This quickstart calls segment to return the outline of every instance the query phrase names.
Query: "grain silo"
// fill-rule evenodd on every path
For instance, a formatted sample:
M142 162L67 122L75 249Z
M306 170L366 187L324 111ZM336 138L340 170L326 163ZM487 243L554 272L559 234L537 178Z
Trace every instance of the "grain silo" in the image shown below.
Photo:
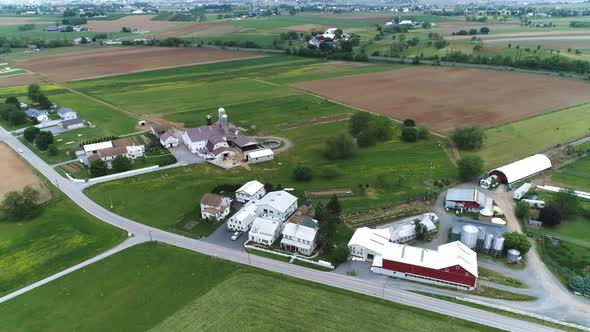
M470 225L465 225L462 229L461 238L461 242L471 249L472 249L476 248L478 231L477 227Z
M494 238L492 248L492 255L496 257L498 257L502 255L502 252L504 244L504 239L502 236L498 236Z

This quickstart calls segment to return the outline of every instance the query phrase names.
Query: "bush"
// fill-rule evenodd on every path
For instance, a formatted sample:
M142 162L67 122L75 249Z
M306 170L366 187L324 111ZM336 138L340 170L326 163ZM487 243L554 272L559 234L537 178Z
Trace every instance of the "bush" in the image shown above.
M525 234L517 232L511 232L509 233L505 233L503 236L505 240L504 245L505 251L512 249L518 250L522 254L520 255L525 255L531 249L531 244L528 240L527 236Z
M336 247L331 256L332 262L334 265L338 265L342 263L346 262L350 254L350 250L346 244L341 244L337 246Z
M528 203L522 201L518 201L515 206L515 215L520 219L528 218L530 214L530 207Z
M541 210L539 217L540 220L543 224L543 226L551 227L560 224L562 219L561 212L557 208L550 205L547 206Z
M334 137L329 138L326 143L324 154L326 158L331 160L340 159L347 159L353 156L356 151L356 147L352 137L344 133L342 133Z
M559 210L563 218L567 218L578 213L580 209L579 199L573 190L564 189L552 195L549 204Z
M338 177L342 175L343 173L341 169L334 165L328 165L323 167L320 171L320 175L322 178L329 179L333 179Z
M294 168L293 173L294 179L297 181L303 182L312 180L312 169L309 167L301 165L298 165Z
M58 155L59 152L55 144L50 144L48 148L48 151L49 155L54 156Z
M406 142L416 142L418 139L418 132L416 128L414 127L404 127L402 130L401 135L401 139Z
M477 177L483 173L484 162L481 157L473 155L474 156L466 156L459 160L457 164L458 166L459 178L464 181L468 181L473 179Z
M23 133L23 136L28 142L33 143L40 132L40 129L36 127L28 127L30 128L26 128Z
M358 137L359 134L368 126L371 116L372 115L366 112L355 112L357 113L353 114L349 120L349 133L354 137Z
M3 217L11 221L20 221L34 218L39 214L40 208L36 201L38 200L39 195L38 191L29 186L26 186L21 193L17 191L10 192L5 196L0 206L0 210L2 213Z
M451 136L451 138L455 143L459 149L468 150L475 150L480 148L483 144L485 139L485 135L483 131L480 127L476 126L468 126L464 127L461 127L454 130Z
M405 119L403 122L403 127L415 127L416 125L415 121L411 119Z
M95 160L90 163L90 175L93 177L97 177L107 175L108 171L108 169L107 165L101 158Z
M130 159L125 156L121 155L119 155L115 157L115 158L112 162L112 168L114 172L118 173L127 171L131 169L132 164Z
M430 134L430 129L426 127L417 127L417 138L420 139L427 139Z
M366 128L359 134L357 138L357 142L358 146L363 148L366 147L374 146L377 142L377 138L374 130L370 127Z
M44 151L48 149L49 145L53 144L54 142L53 134L51 132L47 131L40 131L35 140L35 144L37 148L41 151Z

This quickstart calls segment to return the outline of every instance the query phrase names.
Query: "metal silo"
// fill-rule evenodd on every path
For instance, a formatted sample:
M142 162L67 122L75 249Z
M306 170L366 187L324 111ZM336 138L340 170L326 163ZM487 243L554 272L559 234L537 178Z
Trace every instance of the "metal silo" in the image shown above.
M486 228L484 227L477 227L478 229L477 240L476 247L476 251L480 251L483 250L484 241L485 241L486 232Z
M496 257L502 255L502 252L504 244L504 238L501 236L496 236L493 241L493 245L492 254Z
M485 236L484 244L483 248L485 252L489 252L491 250L492 246L493 238L494 238L493 234L489 233Z
M478 231L477 227L470 225L465 225L462 229L461 238L461 242L471 249L472 249L476 248Z

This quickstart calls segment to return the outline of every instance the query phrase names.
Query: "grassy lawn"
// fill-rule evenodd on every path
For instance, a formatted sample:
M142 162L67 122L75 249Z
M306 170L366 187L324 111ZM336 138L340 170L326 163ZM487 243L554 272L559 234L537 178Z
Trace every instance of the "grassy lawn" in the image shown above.
M529 288L526 284L520 280L509 277L501 274L493 270L487 269L480 266L478 270L479 273L479 277L488 281L498 284L512 287L517 288Z
M108 225L87 214L73 203L66 199L50 203L44 208L42 214L33 220L18 223L9 221L0 222L0 296L25 286L96 255L113 246L124 239L126 233Z
M587 274L588 266L590 266L590 248L581 246L563 241L554 246L548 239L543 246L543 244L536 244L541 257L547 266L562 283L567 286L569 279L575 275L579 275L583 276Z
M582 190L590 190L590 157L585 157L556 171L551 177L551 180L569 186L573 188L578 188Z
M430 331L434 329L445 331L495 331L487 327L354 293L241 266L229 262L163 245L147 244L135 247L59 279L52 283L16 298L0 307L0 318L5 329L12 331L27 331L43 329L62 330L104 331L187 330L308 330L337 330L355 331L360 329L371 330Z

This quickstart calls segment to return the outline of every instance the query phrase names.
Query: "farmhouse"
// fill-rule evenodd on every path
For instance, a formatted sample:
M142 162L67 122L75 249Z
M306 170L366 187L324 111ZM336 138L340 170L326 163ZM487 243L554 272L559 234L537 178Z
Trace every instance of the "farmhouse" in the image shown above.
M62 108L58 110L57 113L61 120L65 120L76 119L77 117L77 113L74 111L68 108Z
M112 141L102 142L84 145L82 149L75 151L78 156L86 155L88 164L94 160L101 159L106 162L109 167L111 167L110 162L118 156L123 155L128 158L133 160L144 156L145 152L145 145L119 146L114 146Z
M85 120L81 118L73 118L71 119L63 120L59 122L58 126L63 129L66 130L71 130L81 128L83 128L85 124Z
M227 229L231 231L239 231L244 232L249 231L253 222L256 218L256 213L257 207L253 202L249 202L230 218L227 223Z
M244 203L259 199L266 195L266 191L264 185L258 181L253 180L246 183L235 192L236 198L238 202Z
M308 41L309 44L318 47L324 42L332 44L338 40L348 40L351 35L343 33L341 29L335 28L330 28L321 33L316 35Z
M205 193L201 199L200 204L201 214L201 218L206 220L213 219L219 221L224 220L230 211L231 199L227 197L209 193Z
M286 250L308 256L312 254L316 246L316 240L318 229L318 222L312 218L306 217L297 223L291 222L287 222L282 232L281 247L285 248Z
M487 208L491 211L493 208L493 200L485 195L477 189L449 189L446 196L445 201L445 207L448 208L457 210L464 209L471 212L479 212L483 209Z
M44 110L39 110L31 108L25 111L26 116L32 119L36 119L39 122L43 122L48 120L48 112Z
M253 221L251 229L249 232L249 241L265 245L271 245L278 237L283 227L283 223L276 220L271 220L263 218L257 218Z
M96 154L100 150L101 150L114 147L111 141L106 141L104 142L94 143L85 145L83 146L83 150L87 157L89 157L92 155Z
M459 289L471 290L475 289L478 276L477 254L458 240L438 247L437 251L393 243L386 243L382 254L374 257L371 271L375 273L432 284L455 287Z
M274 152L270 149L266 148L268 149L262 149L251 151L246 153L246 159L248 163L255 163L272 160L274 159Z
M497 176L501 183L508 184L533 176L543 171L552 167L551 160L545 155L541 154L537 154L490 171L489 174Z
M155 125L151 126L150 130L154 136L159 137L163 134L167 132L173 128L169 125L165 124L157 124L159 125Z
M280 191L274 191L267 194L255 203L258 208L258 213L260 217L283 222L288 219L291 214L297 209L297 197L294 196L283 190Z
M177 147L179 143L179 140L177 136L176 138L176 134L169 132L165 132L159 136L160 142L165 148L168 148Z

